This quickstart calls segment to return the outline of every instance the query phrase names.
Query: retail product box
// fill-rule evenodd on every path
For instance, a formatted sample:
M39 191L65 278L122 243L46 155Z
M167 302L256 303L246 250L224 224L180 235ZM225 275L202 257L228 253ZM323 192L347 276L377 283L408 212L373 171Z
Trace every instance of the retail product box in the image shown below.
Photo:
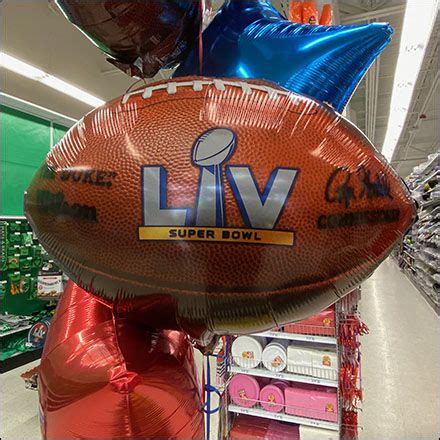
M41 298L56 298L62 293L63 289L63 281L61 273L44 273L40 272L38 276L37 285L37 296Z
M335 336L336 332L336 328L335 313L334 306L331 306L323 311L310 317L295 323L289 324L284 326L284 331L288 333L308 334L319 335L331 336Z
M285 395L286 413L302 417L324 420L332 422L337 422L338 418L337 391L330 388L321 387L324 389L322 390L311 387L299 386L289 387L285 389Z
M287 348L287 371L297 374L318 377L323 379L336 380L338 379L338 371L337 356L335 351L308 347L301 345L292 345Z

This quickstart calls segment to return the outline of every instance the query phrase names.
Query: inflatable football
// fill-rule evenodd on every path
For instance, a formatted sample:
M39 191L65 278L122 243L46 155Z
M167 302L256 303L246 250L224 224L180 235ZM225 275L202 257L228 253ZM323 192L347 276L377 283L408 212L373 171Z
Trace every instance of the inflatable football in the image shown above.
M50 153L28 189L25 202L27 215L41 243L75 282L85 289L113 303L116 310L144 317L153 326L182 328L204 344L212 334L239 333L262 330L314 314L334 302L369 275L387 255L411 224L416 211L405 185L360 131L328 106L262 81L202 78L198 77L159 82L132 92L93 111L78 122Z

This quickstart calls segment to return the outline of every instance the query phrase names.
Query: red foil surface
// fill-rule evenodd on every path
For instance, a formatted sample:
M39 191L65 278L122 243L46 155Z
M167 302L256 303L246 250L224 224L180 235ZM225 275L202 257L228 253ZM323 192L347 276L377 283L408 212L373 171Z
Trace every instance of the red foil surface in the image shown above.
M203 439L204 433L201 401L193 355L193 349L184 333L176 331L154 331L114 316L112 309L104 305L74 283L70 281L59 304L46 341L39 374L40 417L43 439L52 440L81 438L94 439L148 439L152 438Z

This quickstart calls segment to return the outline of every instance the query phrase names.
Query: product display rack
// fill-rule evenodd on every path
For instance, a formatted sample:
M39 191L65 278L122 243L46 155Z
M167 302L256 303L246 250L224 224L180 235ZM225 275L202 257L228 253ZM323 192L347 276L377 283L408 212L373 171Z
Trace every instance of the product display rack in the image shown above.
M43 319L48 319L51 315L56 304L57 297L53 295L45 296L41 295L39 284L47 278L46 273L56 273L59 280L63 280L61 273L39 243L32 231L27 219L23 216L0 216L0 265L1 269L0 282L0 324L0 345L1 353L0 372L2 373L37 359L41 356L41 347L35 344L33 325Z
M429 161L417 167L408 177L406 182L418 204L418 218L395 253L399 265L414 285L440 317L440 182L440 153L429 156Z
M289 423L324 429L332 433L340 438L349 439L356 439L358 426L349 426L347 430L347 425L343 418L344 413L347 407L340 389L340 368L344 358L345 348L341 349L339 331L342 323L349 319L350 314L357 314L357 305L360 298L360 290L358 289L342 300L335 304L335 336L330 336L295 333L274 330L265 332L257 333L251 336L261 336L275 340L285 340L302 342L307 342L307 345L319 348L330 349L336 353L338 361L337 370L338 374L336 378L330 379L309 375L293 373L286 370L279 372L271 371L260 365L254 368L245 368L236 364L229 353L223 407L225 414L221 417L223 424L227 425L226 429L222 429L219 438L226 439L230 438L229 434L234 416L238 414L242 414ZM263 378L278 379L291 382L315 385L337 389L338 411L338 421L334 422L311 417L305 417L289 414L283 411L279 412L270 412L260 407L258 402L252 407L240 406L231 401L228 391L229 380L236 374L243 374ZM360 376L357 380L357 388L361 389ZM360 352L356 348L356 356L360 357ZM357 411L357 407L349 409Z

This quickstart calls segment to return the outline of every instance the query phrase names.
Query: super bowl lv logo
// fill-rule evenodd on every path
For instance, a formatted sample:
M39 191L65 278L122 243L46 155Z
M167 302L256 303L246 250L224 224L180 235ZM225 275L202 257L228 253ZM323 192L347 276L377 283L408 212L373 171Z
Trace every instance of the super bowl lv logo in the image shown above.
M218 241L286 245L292 245L294 240L294 232L274 230L291 193L299 170L288 168L274 168L262 192L258 187L250 166L242 165L225 165L236 149L237 137L232 130L225 128L215 128L202 133L193 144L192 155L192 164L200 169L199 181L195 209L167 206L167 170L162 166L153 166L147 165L142 167L142 196L143 224L139 229L139 239L144 240L177 240L200 241ZM223 182L224 174L231 188L244 221L246 228L229 228L226 222Z

